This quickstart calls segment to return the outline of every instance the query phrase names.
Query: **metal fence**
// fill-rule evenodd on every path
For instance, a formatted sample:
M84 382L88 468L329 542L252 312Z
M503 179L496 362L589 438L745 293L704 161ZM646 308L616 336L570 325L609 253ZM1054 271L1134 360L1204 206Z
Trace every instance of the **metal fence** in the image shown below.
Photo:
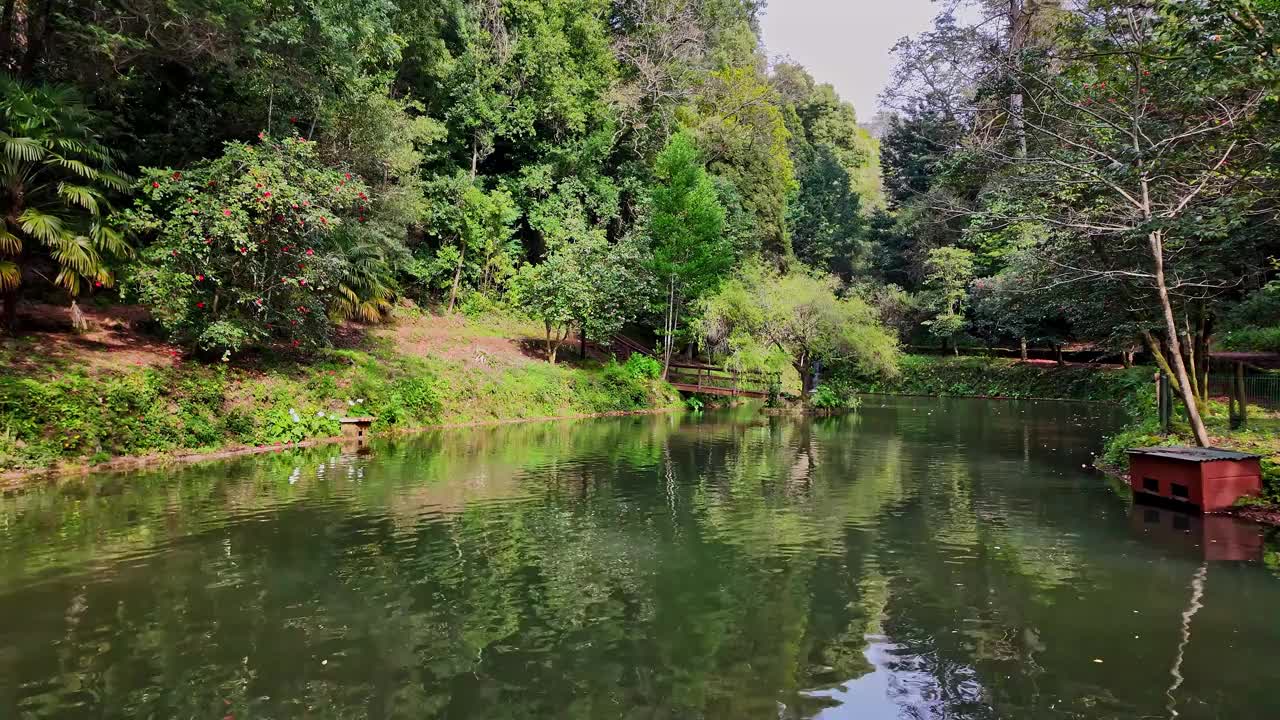
M1272 373L1252 373L1243 375L1244 397L1249 404L1272 410L1280 410L1280 374ZM1209 393L1213 398L1230 398L1234 392L1236 375L1224 372L1222 373L1211 373L1209 377Z

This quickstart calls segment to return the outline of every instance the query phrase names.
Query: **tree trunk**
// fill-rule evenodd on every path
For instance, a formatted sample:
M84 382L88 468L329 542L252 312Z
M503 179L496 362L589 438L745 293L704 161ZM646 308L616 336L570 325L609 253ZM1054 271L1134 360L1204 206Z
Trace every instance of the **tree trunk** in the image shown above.
M460 283L460 277L464 266L465 260L466 244L460 237L460 255L452 283L448 308L448 312L452 313L456 304Z
M1150 249L1154 265L1157 291L1164 317L1174 371L1196 443L1201 447L1208 447L1210 443L1208 434L1199 411L1198 401L1191 387L1178 338L1178 329L1165 280L1162 231L1152 231L1149 236Z
M1214 317L1210 314L1206 313L1202 310L1199 328L1199 354L1202 360L1201 370L1202 378L1200 385L1203 392L1202 400L1206 404L1210 401L1209 384L1209 376L1212 363L1211 350L1211 338L1214 331Z
M554 365L556 357L556 349L553 340L553 329L550 322L544 322L545 332L545 342L547 358L549 363Z
M17 308L19 297L18 289L16 288L4 292L3 322L4 328L10 335L15 333L17 325Z
M674 331L674 300L675 276L671 275L669 282L669 293L668 298L667 313L664 326L664 355L663 378L667 379L669 374L672 346Z
M1061 366L1065 364L1064 360L1063 353L1061 346L1055 344L1053 347L1056 363L1057 365Z
M1181 392L1181 387L1176 378L1173 370L1162 351L1160 345L1149 331L1144 330L1142 334L1143 340L1157 365L1170 378L1175 392Z
M0 61L7 61L12 46L13 22L16 0L5 0L2 17L0 17Z
M45 0L39 18L41 23L39 31L35 30L35 22L36 18L30 15L30 6L28 6L27 32L27 51L23 59L19 74L23 77L29 77L36 63L43 54L45 46L52 30L53 0Z
M580 359L586 360L587 356L587 344L583 324L580 323L579 328L579 351Z
M1245 382L1244 367L1244 363L1236 363L1235 372L1235 381L1236 400L1238 407L1238 419L1239 427L1243 427L1247 425L1248 419L1248 413L1247 396Z
M1028 362L1028 346L1027 339L1023 336L1020 340L1020 358L1023 363Z

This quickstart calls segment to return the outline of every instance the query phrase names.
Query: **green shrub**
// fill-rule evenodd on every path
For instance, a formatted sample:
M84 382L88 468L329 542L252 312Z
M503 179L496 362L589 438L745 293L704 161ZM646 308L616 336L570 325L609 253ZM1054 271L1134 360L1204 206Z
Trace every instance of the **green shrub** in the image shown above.
M650 392L650 383L647 376L648 365L631 366L629 360L626 366L611 360L605 366L600 374L600 383L606 395L599 411L628 410L643 408L648 404Z
M637 378L655 380L661 377L662 373L662 363L654 358L637 353L633 353L627 360L624 365L628 373Z
M975 396L1088 400L1112 402L1130 402L1141 387L1150 386L1149 371L1143 369L1121 370L1076 365L1058 366L1024 363L1006 359L965 357L953 358L916 355L901 358L897 377L862 377L846 372L834 372L830 382L841 394L876 393L940 396Z
M305 410L300 411L284 403L280 403L261 413L255 437L256 444L263 445L298 442L313 438L337 436L341 430L337 417L323 411Z
M502 305L495 299L480 291L470 291L463 296L458 306L461 313L469 318L476 318L498 314L502 309Z
M692 395L685 399L685 404L688 410L694 413L700 413L704 410L705 404L700 398L695 395Z
M817 387L813 392L810 398L810 402L813 407L826 410L839 409L844 408L846 404L845 398L829 386L824 384Z
M1219 336L1220 346L1231 351L1280 352L1280 327L1264 327L1243 329L1226 332Z
M126 295L148 306L156 319L175 341L218 353L279 342L304 347L327 345L332 328L331 316L365 300L356 288L379 287L381 267L376 257L353 260L351 248L364 233L362 209L368 201L361 179L327 166L312 144L299 137L280 139L264 137L257 144L227 143L222 156L192 164L180 172L169 169L145 169L133 210L121 214L130 232L151 239L127 276Z

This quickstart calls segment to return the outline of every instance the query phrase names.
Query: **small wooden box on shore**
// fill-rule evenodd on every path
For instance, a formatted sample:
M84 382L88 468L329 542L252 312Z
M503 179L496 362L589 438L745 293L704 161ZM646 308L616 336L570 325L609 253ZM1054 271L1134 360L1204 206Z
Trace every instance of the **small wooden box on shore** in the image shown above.
M1149 447L1129 450L1130 472L1130 485L1135 495L1161 499L1197 507L1203 512L1218 512L1231 507L1242 496L1260 494L1262 486L1260 458L1256 455L1210 448L1174 447Z
M376 418L369 416L361 416L357 417L346 417L340 418L340 423L343 437L347 440L353 440L361 444L367 442L369 429Z

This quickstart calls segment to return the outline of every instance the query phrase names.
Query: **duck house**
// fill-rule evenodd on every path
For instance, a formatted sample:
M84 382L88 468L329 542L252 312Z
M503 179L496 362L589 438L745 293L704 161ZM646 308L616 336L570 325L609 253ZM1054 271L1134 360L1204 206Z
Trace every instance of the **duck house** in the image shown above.
M358 417L346 417L340 418L340 422L343 439L350 441L354 441L361 445L367 443L369 429L376 418L369 416L362 416Z
M1135 497L1159 499L1196 507L1203 512L1219 512L1232 506L1242 496L1259 494L1262 488L1260 458L1256 455L1210 448L1174 447L1152 447L1129 450L1130 484Z

